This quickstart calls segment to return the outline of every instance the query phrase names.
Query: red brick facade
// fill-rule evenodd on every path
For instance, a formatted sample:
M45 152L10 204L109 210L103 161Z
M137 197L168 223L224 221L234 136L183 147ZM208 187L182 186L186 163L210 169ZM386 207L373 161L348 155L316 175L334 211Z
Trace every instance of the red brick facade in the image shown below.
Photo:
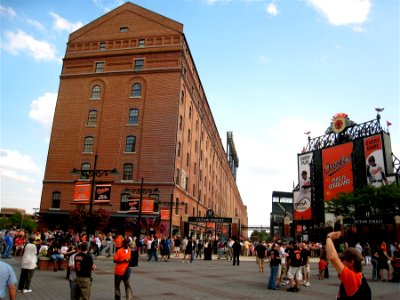
M247 210L241 199L236 183L229 168L225 152L183 32L183 25L133 4L126 3L75 32L70 35L63 64L44 181L40 212L44 216L51 214L55 216L65 214L77 207L73 203L75 182L80 181L80 176L71 174L72 168L81 169L85 162L92 169L94 165L94 158L97 153L97 169L117 169L119 174L97 177L96 182L112 182L110 205L102 207L114 215L121 214L121 199L125 189L139 189L141 178L144 178L144 188L160 189L160 202L170 201L172 193L174 201L187 202L187 208L180 207L177 214L173 213L173 227L181 227L187 216L205 216L206 210L211 208L217 216L232 217L241 225L247 225ZM133 164L132 178L124 179L124 164ZM134 149L127 149L127 136L135 137ZM93 145L85 149L85 140L88 136L93 138ZM58 192L60 203L54 201L54 192ZM131 110L138 112L134 118L129 118Z

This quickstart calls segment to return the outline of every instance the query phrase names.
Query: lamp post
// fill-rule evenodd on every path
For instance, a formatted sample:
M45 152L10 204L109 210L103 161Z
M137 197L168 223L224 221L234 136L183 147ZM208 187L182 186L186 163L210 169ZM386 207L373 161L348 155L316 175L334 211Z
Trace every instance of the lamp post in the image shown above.
M124 191L126 193L130 193L135 194L133 193L139 194L139 203L138 222L138 230L137 235L136 235L138 239L140 238L141 228L142 205L143 195L146 194L152 195L153 194L159 194L159 190L157 187L153 189L144 189L144 179L142 176L141 181L140 188L138 189L133 189L125 188Z
M171 194L171 197L169 203L168 201L160 202L161 205L164 205L169 206L170 210L169 228L169 236L172 237L172 215L173 207L175 207L179 208L180 205L187 205L187 203L183 201L179 202L174 202L173 199L173 194Z
M96 177L108 176L110 174L118 174L117 170L116 168L112 169L97 169L97 160L98 156L99 155L95 154L94 163L93 169L78 169L74 168L71 172L72 174L77 175L83 175L88 177L92 179L90 184L91 190L90 189L89 210L88 216L89 218L89 223L87 227L88 229L88 234L92 234L92 217L93 207L94 195L95 191Z

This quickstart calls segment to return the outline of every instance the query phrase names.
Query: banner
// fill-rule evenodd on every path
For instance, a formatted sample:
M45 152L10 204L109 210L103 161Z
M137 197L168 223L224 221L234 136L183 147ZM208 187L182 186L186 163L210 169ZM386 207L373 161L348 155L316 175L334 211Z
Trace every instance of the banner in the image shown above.
M310 169L310 164L312 160L312 153L306 153L298 156L299 181L299 191L293 191L294 209L294 220L308 220L312 218L311 197L311 192Z
M111 184L97 184L95 189L94 202L96 204L104 203L108 203L110 202L111 192Z
M354 189L353 183L352 160L351 156L353 149L353 143L346 143L340 145L325 149L322 152L323 175L324 189L324 201L328 201L336 197L340 193L352 192Z
M165 220L170 220L170 210L168 209L161 209L160 214L160 219Z
M74 202L86 204L88 204L90 200L91 186L89 183L76 183L75 185L74 198Z
M154 212L154 199L150 198L143 198L142 207L142 213L147 214L153 214Z
M388 180L386 179L385 172L383 151L381 135L376 135L364 139L364 153L366 161L366 173L367 179L369 184L371 184L376 187L379 187L383 185L388 184Z
M140 201L139 199L130 198L128 199L128 203L129 211L128 209L127 213L137 213L139 210L139 205Z

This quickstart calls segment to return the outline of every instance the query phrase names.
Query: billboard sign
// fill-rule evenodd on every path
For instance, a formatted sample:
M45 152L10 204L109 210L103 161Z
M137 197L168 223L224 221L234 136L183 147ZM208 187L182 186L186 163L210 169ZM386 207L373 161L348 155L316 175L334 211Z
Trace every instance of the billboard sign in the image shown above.
M79 182L75 184L74 197L74 202L84 204L88 204L90 200L91 187L90 183L85 183Z
M336 197L340 193L352 192L354 190L352 164L352 158L353 144L350 142L322 150L323 175L324 195L324 201L328 201Z
M375 135L364 139L364 153L366 161L366 174L368 183L374 185L372 186L378 187L383 185L388 184L385 173L384 160L383 152L382 141L381 135Z
M310 166L312 159L312 153L307 153L298 156L299 182L299 191L293 191L294 209L294 220L307 220L311 219L312 215L311 202L311 191L310 170Z
M101 203L107 203L110 201L111 193L111 184L97 184L96 186L94 199L94 203L98 204Z

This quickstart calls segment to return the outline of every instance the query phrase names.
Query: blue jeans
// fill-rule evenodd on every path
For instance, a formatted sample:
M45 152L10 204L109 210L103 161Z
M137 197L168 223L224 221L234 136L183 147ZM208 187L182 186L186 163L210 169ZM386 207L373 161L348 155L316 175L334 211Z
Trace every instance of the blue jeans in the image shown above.
M276 287L276 283L277 275L279 267L280 266L270 266L271 271L268 284L268 289L275 289Z
M148 261L152 261L151 260L154 255L155 261L158 261L158 258L157 251L152 251L154 250L150 251L149 257Z
M8 258L12 257L11 256L10 253L12 246L6 245L5 248L3 255L3 259Z

